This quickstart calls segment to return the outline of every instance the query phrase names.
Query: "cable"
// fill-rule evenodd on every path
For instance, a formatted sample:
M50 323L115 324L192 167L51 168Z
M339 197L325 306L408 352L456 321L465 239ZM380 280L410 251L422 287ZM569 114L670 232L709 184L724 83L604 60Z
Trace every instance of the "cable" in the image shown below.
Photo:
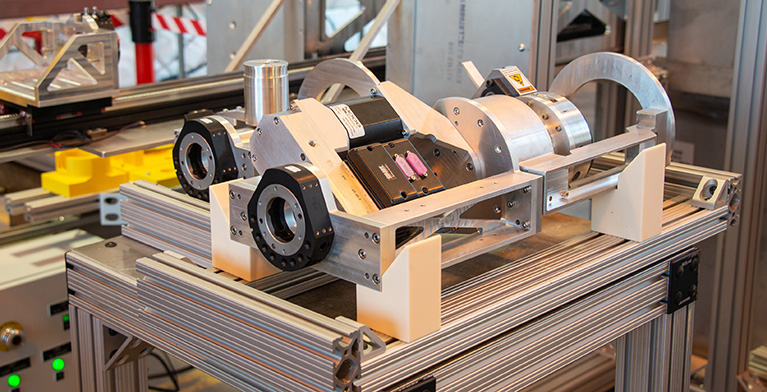
M188 366L175 370L175 374L178 375L182 374L195 369L195 367L191 366ZM166 373L160 373L158 374L153 374L148 376L148 379L156 379L161 378L170 377L170 375Z
M137 121L126 126L118 130L110 132L107 131L103 137L94 138L92 133L75 130L62 131L49 140L41 140L29 141L0 149L0 153L26 147L37 146L45 146L57 149L66 149L80 147L90 143L105 140L115 136L127 130L145 125L145 121Z
M180 392L180 386L177 378L175 373L171 371L170 367L162 357L155 352L151 352L149 355L157 359L161 364L166 371L172 382L175 388L176 389L170 389L158 387L150 386L147 389L157 391L164 392Z

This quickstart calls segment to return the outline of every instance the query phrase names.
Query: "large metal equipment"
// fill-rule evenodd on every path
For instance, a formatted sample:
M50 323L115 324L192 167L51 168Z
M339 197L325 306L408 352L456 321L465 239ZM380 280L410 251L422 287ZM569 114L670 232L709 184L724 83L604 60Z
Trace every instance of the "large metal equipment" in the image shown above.
M624 56L602 52L577 60L552 83L551 92L538 92L515 66L493 70L485 80L471 78L478 89L472 98L444 98L433 109L391 82L381 82L360 63L337 59L322 63L309 73L290 109L247 121L250 108L205 115L186 122L218 123L223 130L208 130L211 136L241 141L220 149L203 148L192 154L201 164L178 163L179 176L194 176L194 167L212 168L211 162L229 154L249 159L250 168L238 160L234 170L247 169L262 176L214 180L202 187L225 187L228 198L211 199L211 215L215 204L227 204L228 238L252 248L253 261L289 272L309 266L357 284L357 320L325 317L242 284L240 278L199 269L180 253L152 254L152 249L123 238L70 255L71 299L83 329L79 349L101 351L102 339L95 331L112 326L131 344L140 340L170 352L241 389L330 390L392 390L429 375L442 387L473 388L484 385L515 390L618 337L620 359L642 348L639 340L649 338L659 345L640 360L641 367L672 368L685 374L693 305L671 310L660 304L674 286L661 276L687 246L722 230L738 218L739 177L735 174L666 165L670 149L674 138L673 111L662 87L642 65ZM511 263L439 292L440 270L540 233L545 214L594 198L591 229L611 235L591 233L524 260L519 270ZM626 86L642 104L636 123L617 137L592 143L586 122L567 97L590 80L611 80ZM370 317L371 312L386 319L397 315L378 303L403 284L402 262L420 249L435 250L416 261L437 267L417 277L417 284L437 288L420 294L436 303L408 296L400 306L436 311L436 329L405 331ZM678 390L687 377L661 372L643 380L639 366L619 361L621 391L639 382L660 390ZM544 353L546 366L515 367L515 372L487 381L472 376L475 366L495 366L480 358L490 358L505 367L532 353ZM599 198L622 192L627 178L642 185L634 195L617 198L641 213L634 222ZM349 85L361 98L325 105L317 101L324 90L336 83ZM177 141L180 159L189 159L192 144L182 132ZM96 361L96 377L120 369ZM447 232L458 237L440 245L433 235ZM521 277L526 289L518 291L509 282ZM187 332L205 337L201 342L188 343ZM127 249L130 257L116 257L111 248ZM565 343L570 352L554 355L551 350ZM409 324L432 316L410 314ZM615 222L630 222L628 230L609 226ZM243 134L249 135L249 155L244 153ZM636 168L647 168L649 174L636 178ZM164 207L149 199L144 203L162 211ZM139 386L136 371L125 376ZM411 272L404 285L416 282ZM662 181L668 181L664 203ZM212 239L222 240L213 226ZM287 360L300 362L300 366L287 366ZM218 365L199 358L217 358Z

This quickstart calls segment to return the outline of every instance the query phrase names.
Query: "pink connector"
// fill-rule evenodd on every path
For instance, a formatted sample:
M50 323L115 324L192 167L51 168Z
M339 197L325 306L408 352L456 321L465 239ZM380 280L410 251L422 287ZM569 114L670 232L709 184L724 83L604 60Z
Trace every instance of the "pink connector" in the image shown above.
M413 181L417 179L416 173L414 171L410 166L406 160L406 159L396 153L394 156L394 160L397 165L401 170L406 177L411 181Z
M422 177L427 177L428 169L420 159L417 154L412 153L408 150L405 155L405 158L407 162L416 174Z

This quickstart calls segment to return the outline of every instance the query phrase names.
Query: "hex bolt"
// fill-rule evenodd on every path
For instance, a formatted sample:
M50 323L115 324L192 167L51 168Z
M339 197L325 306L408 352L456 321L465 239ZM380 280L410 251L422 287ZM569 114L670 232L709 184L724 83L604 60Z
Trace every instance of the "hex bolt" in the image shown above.
M358 252L358 257L361 259L365 259L366 257L366 253L364 249L359 249Z
M312 147L315 147L316 146L316 142L313 140L309 140L308 144Z
M377 233L373 233L372 236L372 241L377 244L380 243L380 235Z
M246 212L241 212L240 216L243 221L247 221L247 217L245 213Z
M230 199L234 199L235 197L235 195L233 191L230 191L229 194Z
M697 272L699 267L699 257L696 255L695 254L692 258L691 262L690 267L693 272Z
M380 284L380 278L378 274L374 274L372 277L372 280L374 284Z

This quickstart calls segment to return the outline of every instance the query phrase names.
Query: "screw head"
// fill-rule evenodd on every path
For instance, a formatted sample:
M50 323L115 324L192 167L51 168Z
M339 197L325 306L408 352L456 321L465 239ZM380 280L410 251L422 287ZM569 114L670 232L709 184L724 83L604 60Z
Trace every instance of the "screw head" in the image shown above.
M377 93L377 89L373 88L371 88L369 93L371 96L375 96L378 92Z
M530 230L530 223L527 221L523 222L522 222L521 226L525 231Z
M474 166L473 163L467 163L466 166L466 170L468 171L472 171L474 170Z
M247 221L247 217L245 213L246 212L241 212L240 216L243 221Z
M518 48L519 51L522 52L526 49L526 45L523 43L521 43Z
M109 241L104 244L105 247L110 248L116 247L118 245L113 241Z
M380 278L378 274L374 274L372 277L372 280L374 284L380 284Z
M549 117L548 114L544 114L546 113L542 114L542 116L541 116L543 120L548 120Z
M680 265L680 266L676 267L678 268L674 271L675 276L678 278L682 277L684 274L684 267Z
M372 236L372 241L375 243L380 243L380 235L377 233L373 233Z
M232 235L236 235L237 233L237 231L235 227L233 226L230 227L230 232Z
M358 257L361 259L365 259L366 257L366 253L364 249L359 249L358 252Z
M529 193L531 191L531 187L529 186L527 186L522 189L523 193Z
M273 120L275 125L278 125L279 123L279 118L275 117L274 116L274 120Z
M509 201L507 204L507 205L509 208L513 208L516 204L516 202L514 201Z
M501 212L501 208L499 206L495 206L493 210L496 214L502 213Z
M496 145L494 148L495 153L501 153L502 151L502 149L500 145Z
M233 191L230 191L229 194L230 199L234 199L235 197L235 195Z
M484 123L485 122L481 119L480 118L477 122L478 127L483 127Z
M455 115L459 115L460 113L460 109L458 107L454 107L453 112Z
M308 143L311 147L315 147L316 146L316 142L313 140L309 140Z

